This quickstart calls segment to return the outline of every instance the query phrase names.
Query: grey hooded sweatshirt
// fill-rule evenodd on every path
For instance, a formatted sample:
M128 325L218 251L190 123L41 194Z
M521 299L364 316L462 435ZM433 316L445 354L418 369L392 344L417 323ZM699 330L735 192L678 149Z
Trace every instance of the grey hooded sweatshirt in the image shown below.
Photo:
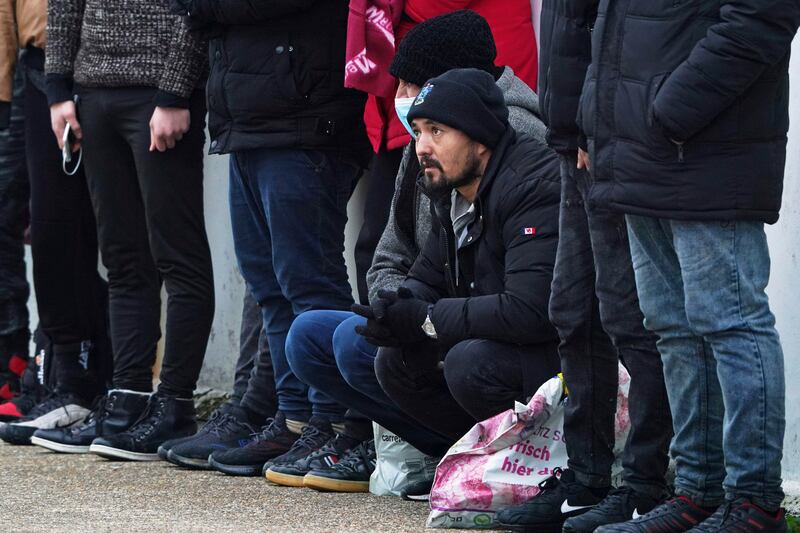
M367 281L370 301L375 301L379 290L396 290L405 279L426 240L431 228L430 200L417 188L416 179L420 169L412 142L405 149L396 179L395 191L387 225L378 243L371 267L367 273ZM509 123L518 132L530 135L545 146L546 127L540 118L538 97L523 81L516 77L510 67L506 67L496 83L502 89L509 112Z

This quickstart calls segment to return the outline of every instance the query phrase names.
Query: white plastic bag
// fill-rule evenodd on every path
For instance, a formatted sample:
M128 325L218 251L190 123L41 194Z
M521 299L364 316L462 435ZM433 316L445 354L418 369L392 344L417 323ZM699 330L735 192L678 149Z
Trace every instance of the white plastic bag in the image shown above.
M373 427L377 459L376 468L370 478L370 492L379 496L393 495L397 496L411 484L432 479L439 459L428 456L421 452L393 433L373 422Z

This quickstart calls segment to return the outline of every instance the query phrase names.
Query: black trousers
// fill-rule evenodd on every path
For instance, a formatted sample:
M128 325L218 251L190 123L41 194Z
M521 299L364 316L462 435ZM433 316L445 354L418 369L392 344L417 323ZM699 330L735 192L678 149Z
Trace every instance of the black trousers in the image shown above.
M550 317L560 336L560 352L564 376L570 395L564 424L570 468L582 484L592 487L610 486L614 441L614 422L618 384L618 360L622 361L630 373L629 412L632 425L623 458L625 484L636 490L657 497L663 494L672 426L660 355L656 348L656 336L644 328L635 282L624 215L603 210L590 210L585 201L591 179L587 172L577 170L575 157L562 157L561 169L562 187L558 246L550 304Z
M57 390L84 395L88 398L103 393L111 376L112 364L107 320L108 286L98 272L98 252L95 219L82 166L74 176L63 174L61 154L51 128L49 108L42 84L44 80L44 53L40 50L28 49L23 57L27 79L25 94L26 119L25 130L27 161L31 193L31 249L33 260L33 276L40 328L52 345L54 377Z
M15 78L9 124L0 131L0 389L7 380L17 379L8 367L12 353L22 357L27 357L29 334L28 325L29 319L27 305L29 290L26 274L23 238L28 218L29 183L25 165L24 124L24 78L19 71Z
M242 406L252 416L261 418L263 423L268 417L274 416L277 410L277 399L274 375L267 337L263 322L263 317L260 307L247 289L245 289L240 332L240 354L237 361L231 402Z
M191 128L175 146L165 152L149 151L150 139L149 122L154 111L154 88L80 88L79 118L83 129L84 166L97 222L97 231L103 262L108 270L111 337L114 351L113 387L142 391L152 390L152 372L160 330L160 291L163 280L167 295L165 351L161 370L159 392L167 396L191 397L202 365L214 312L214 292L211 261L203 214L203 158L205 107L203 91L196 91L191 100Z
M464 435L476 422L484 420L513 407L515 400L523 402L535 392L541 384L559 373L559 363L556 343L523 346L482 339L470 339L458 343L446 352L441 370L437 348L428 344L402 348L380 348L375 361L375 370L379 383L391 400L411 417L428 429L449 438L454 442Z
M375 250L387 223L395 188L396 177L404 149L400 148L389 151L382 147L379 152L374 155L369 170L366 186L366 200L364 206L363 223L354 248L354 253L357 275L357 286L360 302L366 305L368 301L368 290L366 282L366 274L371 266Z

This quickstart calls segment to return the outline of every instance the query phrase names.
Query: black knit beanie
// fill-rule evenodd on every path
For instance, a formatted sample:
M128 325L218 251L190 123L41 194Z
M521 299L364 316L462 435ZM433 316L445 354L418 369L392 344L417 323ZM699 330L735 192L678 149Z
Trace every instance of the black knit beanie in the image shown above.
M472 139L490 148L494 148L497 144L508 126L508 112L502 92L491 75L483 71L475 69L454 69L430 80L424 85L412 105L408 114L408 122L418 118L429 119L460 130Z
M400 42L389 70L393 76L421 86L429 79L440 75L449 70L457 68L476 68L488 72L498 79L502 70L494 65L497 52L493 36L486 20L476 12L469 10L460 10L425 20L413 28Z

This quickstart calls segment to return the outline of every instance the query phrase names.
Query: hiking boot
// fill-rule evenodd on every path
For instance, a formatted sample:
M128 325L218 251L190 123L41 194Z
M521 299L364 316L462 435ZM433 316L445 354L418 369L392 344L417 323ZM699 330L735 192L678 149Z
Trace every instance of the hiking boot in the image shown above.
M328 468L336 465L348 449L358 444L357 440L341 434L337 434L329 439L323 446L292 463L276 464L272 463L265 473L266 479L274 483L281 485L299 487L304 486L304 476L313 470ZM297 442L301 440L307 435L303 435Z
M679 496L656 507L650 511L627 522L603 526L595 530L599 533L648 533L655 531L662 533L682 533L690 530L711 516L711 513L698 506L688 498L684 496Z
M32 394L22 394L9 401L0 404L0 422L11 422L20 421L27 416L30 411L35 407L38 402L38 395Z
M563 527L563 533L593 533L599 526L624 522L649 512L664 501L635 491L626 486L611 490L607 496L595 507L583 514L566 520Z
M188 438L172 444L167 451L167 460L176 465L189 468L209 469L208 458L215 451L242 447L249 443L251 435L256 432L256 428L244 421L246 417L232 409L225 410L219 409L214 412L209 420L200 431Z
M273 419L269 419L260 432L253 435L250 441L244 447L232 449L215 451L209 456L208 461L210 467L228 475L243 476L257 476L262 474L262 470L267 462L287 452L298 438L298 435L287 429L285 415L279 411Z
M369 492L370 477L376 466L376 453L373 439L369 439L352 448L343 456L339 462L330 467L310 471L304 478L304 486L320 491L339 492Z
M551 532L560 533L565 520L587 512L602 501L608 489L591 489L575 481L574 471L556 468L553 475L539 484L541 492L525 503L504 509L498 512L496 516L497 522L504 527L515 530L533 530L539 533L546 533Z
M38 429L31 438L31 443L59 453L89 453L92 442L98 437L109 436L126 431L139 419L146 407L151 394L115 389L98 398L92 410L81 422L66 428L50 429Z
M747 499L741 498L720 506L713 515L689 531L693 533L722 533L735 531L741 533L786 533L788 528L784 509L780 509L775 513L770 513L757 506Z
M90 412L84 405L82 400L73 394L58 394L54 393L33 408L24 420L5 424L0 429L0 438L9 444L22 445L31 445L30 439L37 429L48 429L65 427L81 420Z
M96 438L90 446L90 452L107 458L140 461L158 460L157 448L166 441L178 437L191 435L197 431L196 417L194 403L191 398L183 399L168 397L156 393L150 396L146 407L140 418L127 430L113 435Z
M295 466L297 462L301 461L325 445L334 435L333 430L329 421L316 417L312 417L309 422L303 429L300 436L287 452L269 461L262 469L267 480L280 485L298 487L303 487L303 477L307 471L300 474L302 464Z

